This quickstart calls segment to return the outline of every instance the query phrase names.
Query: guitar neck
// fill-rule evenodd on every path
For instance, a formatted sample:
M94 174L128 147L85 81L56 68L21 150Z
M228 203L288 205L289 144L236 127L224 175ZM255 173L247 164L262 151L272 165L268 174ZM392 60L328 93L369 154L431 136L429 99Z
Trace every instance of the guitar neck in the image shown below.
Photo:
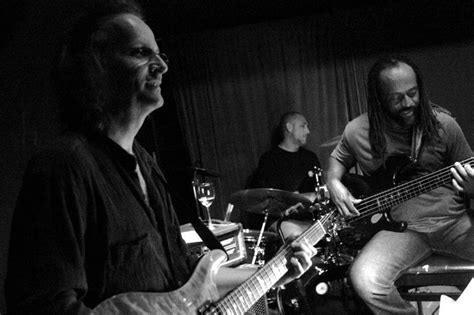
M286 265L288 260L292 253L291 249L288 244L280 251L266 264L246 281L216 304L216 309L222 314L234 314L237 309L239 313L243 313L252 307L258 300L262 296L288 271ZM331 211L316 222L304 232L295 240L299 241L305 238L313 245L323 238L330 223L331 218L335 212Z
M355 221L366 217L372 215L377 212L388 211L393 207L422 194L449 183L452 178L450 170L452 166L448 166L429 174L425 175L413 180L396 186L392 188L363 199L357 207L361 215L351 219ZM474 156L461 162L461 164L472 164L474 160Z

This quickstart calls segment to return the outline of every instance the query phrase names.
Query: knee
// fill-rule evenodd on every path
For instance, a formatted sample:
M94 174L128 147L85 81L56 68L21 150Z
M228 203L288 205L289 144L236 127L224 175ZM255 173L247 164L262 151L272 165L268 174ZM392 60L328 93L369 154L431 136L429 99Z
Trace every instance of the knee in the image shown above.
M351 267L350 272L350 279L354 288L361 298L365 300L371 298L372 294L381 293L384 289L385 285L383 285L384 281L380 276L375 269L366 264L359 264L358 265L356 261Z

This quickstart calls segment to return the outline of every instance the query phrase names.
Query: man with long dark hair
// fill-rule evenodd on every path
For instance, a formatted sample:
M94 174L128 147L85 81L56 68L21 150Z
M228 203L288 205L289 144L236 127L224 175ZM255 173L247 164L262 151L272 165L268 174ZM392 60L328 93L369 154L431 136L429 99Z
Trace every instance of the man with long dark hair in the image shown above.
M341 215L351 218L361 215L365 209L357 208L361 202L344 183L344 176L355 164L364 175L375 177L377 185L382 185L383 177L392 177L395 166L400 166L412 179L446 168L448 175L452 175L452 183L442 185L422 194L410 196L407 201L391 206L390 214L395 221L408 223L404 232L385 230L378 231L362 249L351 266L350 276L356 291L375 314L416 314L415 308L400 296L394 284L400 273L434 252L455 256L474 261L474 232L472 220L467 214L465 198L474 195L474 172L469 163L459 164L474 155L461 129L453 117L444 109L430 102L426 93L421 73L416 65L407 58L399 56L390 56L376 62L368 74L368 112L349 122L339 143L330 156L327 174L327 188ZM394 162L405 160L403 156L409 156L410 166L398 165Z
M139 8L127 1L100 2L90 12L78 20L65 38L54 77L60 91L62 114L67 130L57 142L38 153L29 163L13 217L6 289L9 314L87 314L101 302L117 294L133 291L148 292L166 292L181 287L190 277L195 261L188 253L162 172L154 160L134 139L147 116L164 104L160 86L164 75L168 70L167 57L160 51L151 28L143 21ZM289 271L280 281L289 281L309 268L314 249L305 241L291 243L292 257L288 263ZM252 270L220 268L215 277L217 287L222 294L250 276Z

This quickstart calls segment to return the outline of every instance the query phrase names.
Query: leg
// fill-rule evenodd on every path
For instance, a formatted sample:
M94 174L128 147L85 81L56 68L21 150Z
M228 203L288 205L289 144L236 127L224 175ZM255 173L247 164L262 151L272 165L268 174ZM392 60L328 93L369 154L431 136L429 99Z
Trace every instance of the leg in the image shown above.
M433 249L439 253L453 255L467 260L474 261L474 229L472 220L467 214L461 217L451 225L441 230L430 235L430 242Z
M350 273L351 280L357 293L375 314L416 314L416 309L408 302L402 299L394 283L401 271L403 271L431 253L430 248L424 238L419 233L408 230L401 233L386 231L380 231L367 243L353 263Z

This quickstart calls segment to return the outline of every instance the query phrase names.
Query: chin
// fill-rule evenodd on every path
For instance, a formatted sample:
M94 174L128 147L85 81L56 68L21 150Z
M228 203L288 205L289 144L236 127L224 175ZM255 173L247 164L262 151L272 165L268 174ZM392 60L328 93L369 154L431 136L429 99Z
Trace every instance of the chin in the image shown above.
M164 100L163 97L159 96L147 97L142 97L140 101L144 106L149 107L151 107L155 109L161 108L164 104Z
M156 108L161 108L164 104L164 100L165 99L161 98L156 102Z

